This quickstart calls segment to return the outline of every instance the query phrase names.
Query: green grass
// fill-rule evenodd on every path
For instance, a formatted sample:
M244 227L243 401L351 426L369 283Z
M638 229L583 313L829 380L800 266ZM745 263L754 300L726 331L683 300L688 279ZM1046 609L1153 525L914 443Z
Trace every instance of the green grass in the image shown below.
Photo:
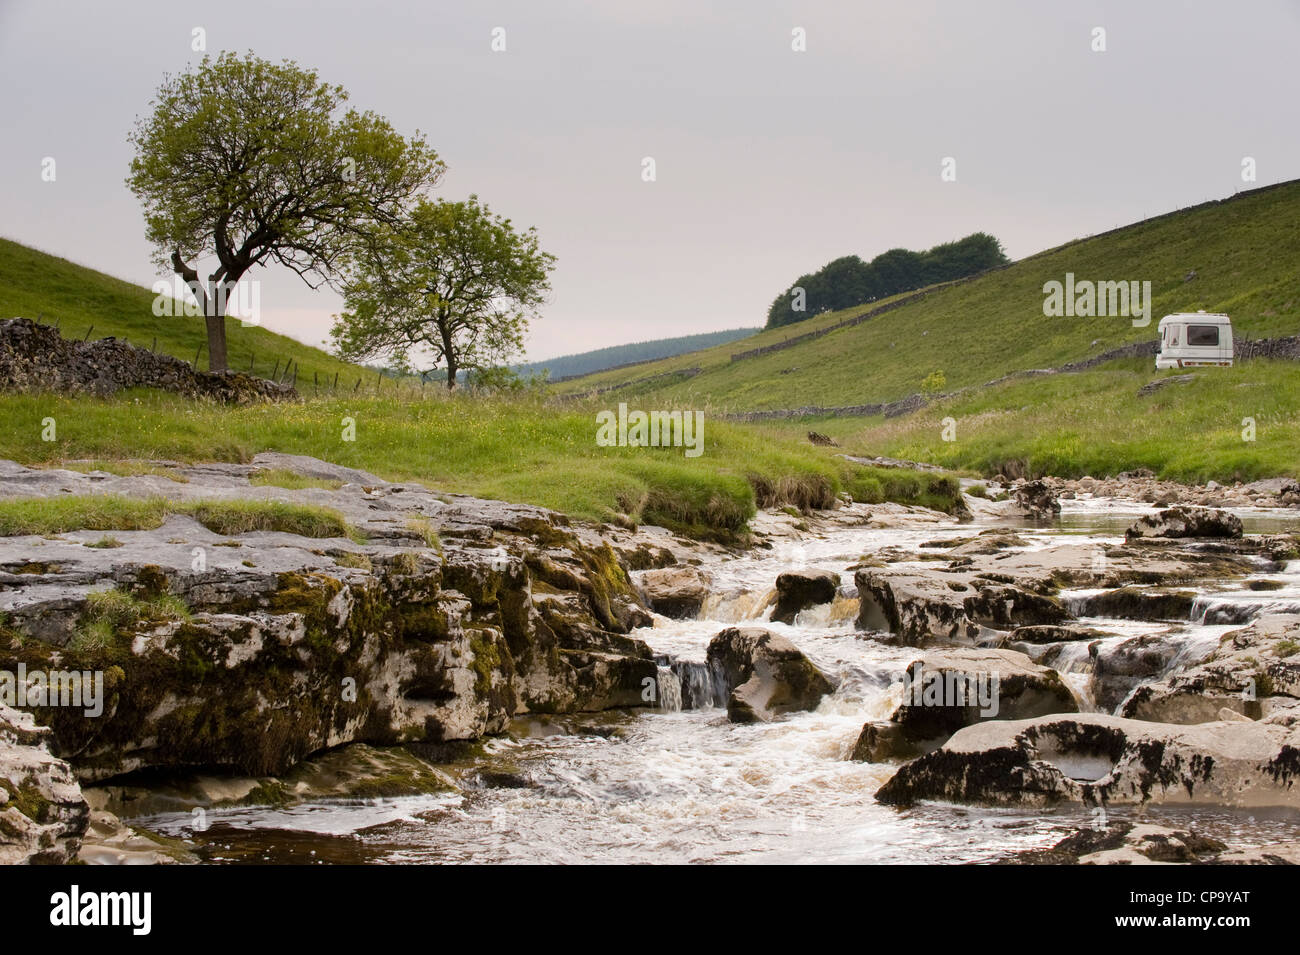
M87 606L69 643L69 649L74 652L93 653L111 648L116 642L121 631L143 619L155 621L191 619L191 613L187 605L178 597L168 594L161 594L148 599L140 599L118 588L90 593L87 598Z
M145 461L123 460L116 461L96 460L94 461L67 461L60 464L60 468L86 473L101 471L121 476L130 476L151 475L163 477L178 483L188 483L188 478L172 469Z
M1177 311L1204 309L1231 314L1238 337L1275 337L1300 333L1300 289L1294 279L1300 268L1300 181L1170 214L1040 253L964 284L936 289L921 301L905 305L863 323L781 351L733 363L730 354L827 325L864 311L865 307L829 314L716 348L624 370L608 371L561 384L560 391L574 393L692 367L702 367L700 375L636 384L604 396L609 401L634 398L645 407L704 407L735 411L815 406L832 407L890 401L921 391L928 376L942 376L946 390L981 384L1013 371L1057 366L1135 341L1155 339L1159 317ZM1063 279L1068 271L1079 279L1152 281L1152 325L1136 329L1127 318L1045 318L1043 283Z
M270 404L235 407L190 403L176 396L141 390L105 400L36 395L0 395L0 412L11 425L0 436L0 457L49 466L67 458L247 461L264 449L304 454L375 472L391 480L417 480L438 489L549 507L582 519L664 524L680 531L724 538L738 537L757 506L825 507L842 491L873 500L900 494L916 502L952 507L957 499L936 494L928 481L911 486L891 472L889 481L795 435L775 439L764 429L705 418L703 455L686 459L681 448L625 448L597 446L596 406L554 405L535 395L491 400L467 396L322 398L293 405ZM89 498L75 516L51 514L39 520L0 517L0 528L41 526L43 530L5 530L9 533L57 532L53 528L127 529L144 521L160 522L161 503ZM75 506L65 497L13 504L18 510ZM41 441L41 421L47 416L58 420L58 442ZM254 528L227 518L208 517L230 534ZM345 440L345 418L355 423L355 441Z
M1163 478L1189 482L1249 480L1273 476L1296 476L1300 471L1300 370L1294 362L1249 361L1230 368L1202 368L1191 382L1175 382L1143 397L1136 392L1149 381L1181 372L1156 372L1145 359L1115 361L1085 372L1019 380L938 402L914 414L894 419L839 418L803 423L835 436L849 452L883 454L991 476L1000 472L1011 475L1104 476L1145 466ZM954 419L956 441L942 441L944 418ZM1255 441L1243 440L1244 420L1255 419Z
M341 515L331 509L279 501L224 500L174 501L159 497L139 499L115 495L61 495L57 497L0 499L0 536L53 535L78 530L148 530L158 528L170 514L187 514L215 533L229 535L259 530L277 531L318 538L351 536L353 532ZM101 540L92 546L115 546Z
M92 338L118 337L142 347L153 347L156 338L158 351L191 362L206 336L201 317L160 317L153 315L154 292L6 239L0 239L0 318L23 317L54 324L65 337L81 339L89 333ZM363 389L375 387L376 373L336 359L320 350L257 326L244 327L238 320L227 320L228 356L230 368L269 377L288 362L297 364L299 389L311 393L314 373L318 382L332 384L337 373L340 390L353 388L360 377ZM198 366L206 369L206 346Z
M274 486L289 489L320 488L333 490L342 486L344 482L340 480L335 480L314 478L283 469L276 469L272 468L256 472L250 477L250 484L254 486Z

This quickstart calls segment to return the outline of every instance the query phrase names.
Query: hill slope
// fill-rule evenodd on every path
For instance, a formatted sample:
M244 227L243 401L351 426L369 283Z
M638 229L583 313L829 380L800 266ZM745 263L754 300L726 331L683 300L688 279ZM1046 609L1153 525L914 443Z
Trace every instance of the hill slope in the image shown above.
M524 375L549 371L550 381L590 374L600 371L639 364L720 345L752 335L760 329L754 328L739 328L624 344L514 366L515 371Z
M1230 313L1239 337L1274 337L1300 333L1300 181L1293 181L1175 212L1040 253L994 272L935 289L859 323L788 347L732 362L730 355L835 324L871 309L826 314L794 327L774 330L725 346L623 370L605 372L562 384L560 390L573 393L614 388L609 397L630 397L661 406L688 404L732 411L846 406L894 400L919 391L926 376L942 370L948 389L980 384L1017 370L1058 366L1132 342L1155 339L1158 318L1172 311L1203 309ZM1092 281L1151 281L1151 326L1135 328L1128 317L1052 318L1044 316L1044 283L1065 280L1067 272Z
M50 324L57 322L60 333L68 338L109 337L127 338L132 344L152 347L156 337L157 350L191 362L207 338L201 318L158 317L153 314L154 292L7 239L0 239L0 318L24 317ZM318 349L260 327L245 327L237 320L227 320L229 367L269 377L290 362L296 363L300 388L311 383L315 372L322 384L339 376L339 388L353 384L360 375L373 380L375 372L338 360ZM206 367L206 358L200 357L199 367Z

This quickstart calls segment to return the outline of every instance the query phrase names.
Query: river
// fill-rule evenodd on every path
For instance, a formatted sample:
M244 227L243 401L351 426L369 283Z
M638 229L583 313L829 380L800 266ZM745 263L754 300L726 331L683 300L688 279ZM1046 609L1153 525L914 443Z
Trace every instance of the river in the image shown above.
M705 862L812 863L967 863L992 861L1014 850L1051 846L1072 826L1095 822L1085 810L997 810L925 805L902 811L877 804L872 796L897 767L847 760L864 721L887 718L902 691L895 677L918 651L886 646L854 630L855 601L845 599L801 613L792 627L762 620L777 573L801 564L841 570L843 585L852 588L852 564L884 547L916 548L925 541L972 534L992 523L846 528L738 557L719 558L709 569L718 585L697 620L658 622L634 633L688 676L717 631L736 624L760 625L786 635L839 684L816 710L764 724L732 725L723 708L678 709L679 682L663 667L658 708L554 718L522 718L473 756L443 767L453 785L433 794L392 799L308 803L285 809L250 807L209 810L200 832L189 812L162 813L129 821L183 841L206 862L672 863ZM1281 588L1257 592L1238 580L1204 591L1189 620L1172 624L1096 619L1079 621L1126 637L1164 630L1194 653L1259 612L1300 611L1300 560L1267 577ZM1057 527L1017 527L1031 551L1061 541L1117 544L1134 518L1156 510L1146 505L1105 500L1066 500ZM1295 819L1229 811L1149 810L1145 819L1188 823L1233 845L1295 837ZM1250 533L1300 530L1295 511L1236 509ZM1056 663L1088 709L1086 641Z

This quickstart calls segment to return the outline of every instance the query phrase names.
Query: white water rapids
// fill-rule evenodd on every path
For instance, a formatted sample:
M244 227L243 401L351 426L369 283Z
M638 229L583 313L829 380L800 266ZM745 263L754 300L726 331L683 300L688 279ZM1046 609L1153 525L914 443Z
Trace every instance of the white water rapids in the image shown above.
M475 785L472 766L461 788L420 797L307 805L281 810L252 807L209 812L212 828L199 837L187 812L133 820L196 845L212 861L563 862L798 862L951 863L989 861L1014 850L1049 846L1063 837L1063 825L1088 819L1080 809L1048 812L990 810L928 805L904 811L878 805L872 796L898 767L846 759L865 721L887 718L902 690L889 679L916 656L916 649L886 647L853 629L856 601L844 599L800 614L794 626L768 622L766 600L780 571L804 565L842 571L885 546L914 549L923 541L974 534L991 523L893 528L860 527L716 562L706 568L718 583L699 620L659 621L633 634L668 658L702 663L709 640L728 625L760 625L787 636L839 684L816 710L757 725L731 725L723 708L681 709L677 678L661 669L660 709L517 720L509 737L491 740L476 765L509 775L512 785ZM1267 576L1282 588L1257 592L1235 580L1201 596L1194 619L1174 627L1186 656L1206 648L1260 611L1300 610L1300 561ZM1133 519L1154 510L1147 505L1065 500L1060 528L1017 528L1033 551L1066 535L1075 543L1117 544ZM1247 837L1295 838L1292 822L1198 809L1196 826L1230 842ZM1087 687L1088 641L1078 641L1055 662L1079 694ZM1296 528L1295 513L1240 509L1248 533ZM1118 634L1110 640L1170 630L1170 624L1084 618L1080 623ZM707 672L677 665L685 680L708 681ZM841 582L852 592L852 571Z

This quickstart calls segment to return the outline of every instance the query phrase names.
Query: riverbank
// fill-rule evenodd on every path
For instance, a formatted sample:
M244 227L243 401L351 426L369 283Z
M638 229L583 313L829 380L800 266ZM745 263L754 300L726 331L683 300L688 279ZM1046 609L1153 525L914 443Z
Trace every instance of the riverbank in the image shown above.
M315 455L395 481L418 481L442 491L550 508L575 518L626 526L659 524L696 537L743 543L749 520L759 508L788 507L803 511L829 508L845 495L867 503L891 500L949 510L961 505L956 482L942 475L920 475L857 466L799 435L775 440L760 429L717 421L705 414L699 456L686 456L682 447L607 447L598 443L597 407L556 406L539 394L490 397L401 391L238 406L199 402L141 389L106 398L72 397L43 394L0 395L0 412L11 425L0 438L0 457L31 465L92 467L127 475L144 469L176 474L179 466L206 461L246 463L262 450Z

